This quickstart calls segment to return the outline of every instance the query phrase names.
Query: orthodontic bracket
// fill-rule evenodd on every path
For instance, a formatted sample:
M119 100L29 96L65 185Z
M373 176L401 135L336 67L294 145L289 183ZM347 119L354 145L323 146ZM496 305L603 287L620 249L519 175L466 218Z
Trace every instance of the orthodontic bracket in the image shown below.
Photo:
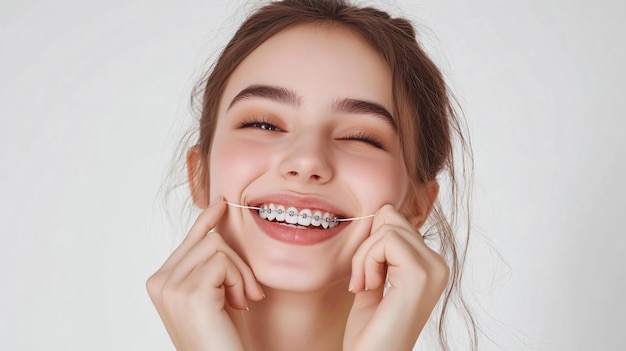
M322 218L319 216L310 216L317 221L323 221L329 224L347 221L351 221L364 219L374 217L374 214L364 216L347 218L338 218L336 217L331 219L327 217L328 218ZM247 206L224 201L227 204L231 206L246 209L252 209L257 210L261 213L271 213L271 209L266 209L258 207L251 206ZM288 211L284 210L288 216L292 217L294 216L298 216L306 219L308 215L306 213L302 215L298 214L293 211ZM276 214L283 214L283 209L276 209Z

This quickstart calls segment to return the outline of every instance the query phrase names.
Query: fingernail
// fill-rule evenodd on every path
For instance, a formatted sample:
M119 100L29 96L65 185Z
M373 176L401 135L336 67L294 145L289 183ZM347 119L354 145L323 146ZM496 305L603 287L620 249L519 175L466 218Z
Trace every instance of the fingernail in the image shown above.
M350 278L350 280L348 290L349 292L353 292L354 288L352 280L352 278Z
M248 304L246 303L245 309L248 313L250 310Z

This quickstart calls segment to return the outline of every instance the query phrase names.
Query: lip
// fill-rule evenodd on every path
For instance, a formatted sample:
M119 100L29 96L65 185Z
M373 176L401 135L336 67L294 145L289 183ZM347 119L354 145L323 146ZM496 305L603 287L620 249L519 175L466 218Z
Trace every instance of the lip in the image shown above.
M315 227L301 228L285 225L285 223L271 222L259 217L257 210L250 210L252 216L259 227L265 234L274 239L286 243L300 245L312 245L320 243L330 239L343 230L348 223L340 221L336 227L327 229L318 229ZM312 197L302 197L285 194L274 194L252 199L247 205L258 207L259 205L271 203L287 205L299 208L317 209L323 211L332 213L343 218L348 217L344 211L320 198Z

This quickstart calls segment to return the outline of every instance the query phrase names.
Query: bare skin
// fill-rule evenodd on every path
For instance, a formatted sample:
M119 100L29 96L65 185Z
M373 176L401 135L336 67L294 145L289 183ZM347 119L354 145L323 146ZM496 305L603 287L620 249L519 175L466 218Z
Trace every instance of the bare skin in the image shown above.
M408 198L409 185L397 133L383 118L362 112L340 113L333 110L337 101L347 98L373 102L390 110L392 105L390 73L385 64L365 42L348 31L300 26L281 32L256 49L232 75L223 98L211 155L201 155L196 148L189 152L190 185L195 203L203 210L185 239L164 264L147 282L148 291L177 350L411 350L447 283L449 271L442 257L428 247L419 232L437 196L438 186L435 180L418 186L419 199ZM338 234L320 243L308 245L294 245L270 238L261 227L254 211L228 208L220 194L230 201L247 204L254 199L280 195L286 201L328 203L353 216L375 213L373 218L346 224ZM301 97L301 105L253 97L227 108L236 94L255 83L285 88ZM195 170L208 165L211 174L209 187L196 181ZM376 137L384 147L358 137L365 133ZM246 124L248 116L264 115L261 121ZM391 284L383 298L385 279Z
M217 233L209 233L210 229L227 207L220 199L203 212L185 240L159 271L148 280L148 290L178 350L342 350L410 350L426 322L445 285L448 272L440 257L426 246L400 214L387 205L376 215L373 225L376 229L355 255L352 279L352 292L347 292L344 285L313 293L287 293L268 289L265 293L256 282L249 267L228 247ZM389 275L390 288L383 299L382 295L385 268ZM199 252L214 252L210 257ZM438 289L423 289L436 284ZM255 302L247 303L246 298Z

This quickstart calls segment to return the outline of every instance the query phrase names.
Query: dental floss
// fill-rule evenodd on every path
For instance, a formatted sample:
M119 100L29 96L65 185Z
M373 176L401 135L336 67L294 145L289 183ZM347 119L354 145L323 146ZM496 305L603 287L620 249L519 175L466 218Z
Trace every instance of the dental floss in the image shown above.
M337 221L351 221L364 219L369 218L371 218L375 216L374 214L369 214L371 215L367 215L358 217L347 218L341 219L337 219Z
M335 221L339 222L346 221L351 221L364 219L374 217L374 214L370 214L370 215L348 218L339 219L335 219ZM262 210L262 208L251 206L240 205L226 201L223 201L227 204L231 206L246 209Z

